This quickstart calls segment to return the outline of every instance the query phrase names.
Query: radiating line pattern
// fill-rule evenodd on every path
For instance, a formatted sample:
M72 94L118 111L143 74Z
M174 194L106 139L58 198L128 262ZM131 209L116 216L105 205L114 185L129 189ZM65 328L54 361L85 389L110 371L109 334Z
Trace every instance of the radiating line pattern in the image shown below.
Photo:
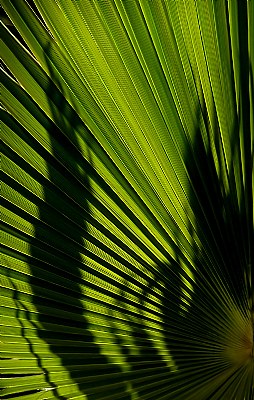
M1 293L0 345L1 399L172 400L250 400L254 397L253 328L253 268L254 230L253 195L254 187L253 154L254 131L253 124L254 5L252 0L139 0L2 0L1 53L3 60L1 71L2 202Z

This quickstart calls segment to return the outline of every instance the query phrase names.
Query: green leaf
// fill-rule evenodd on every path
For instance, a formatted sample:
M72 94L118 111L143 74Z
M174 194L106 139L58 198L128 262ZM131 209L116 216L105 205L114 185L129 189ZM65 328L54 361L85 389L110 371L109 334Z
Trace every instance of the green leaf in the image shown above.
M252 1L159 1L33 0L3 0L1 16L1 87L2 179L0 340L1 399L169 400L248 399L253 398L253 280L254 206L253 49L254 6Z

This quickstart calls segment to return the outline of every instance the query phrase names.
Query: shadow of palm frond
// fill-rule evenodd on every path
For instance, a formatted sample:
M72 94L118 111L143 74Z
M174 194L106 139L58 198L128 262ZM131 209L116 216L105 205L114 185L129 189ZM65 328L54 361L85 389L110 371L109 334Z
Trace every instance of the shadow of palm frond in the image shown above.
M63 399L75 394L84 395L88 398L97 398L98 388L108 385L110 376L113 387L112 395L126 393L126 383L118 377L121 368L116 364L110 364L107 359L100 351L100 347L96 344L86 316L86 303L93 301L90 292L94 285L84 282L84 274L92 269L84 261L84 256L97 257L87 250L85 244L88 239L88 222L91 218L88 198L91 202L91 190L89 173L93 170L92 161L89 157L89 149L87 145L88 158L84 159L75 131L80 124L85 129L75 110L68 105L61 90L61 84L57 80L57 86L52 82L58 78L51 75L47 92L52 115L48 130L51 149L50 153L44 154L48 173L47 180L43 182L44 201L38 205L40 222L35 226L35 239L31 246L31 254L33 261L30 266L33 277L31 284L34 296L34 303L37 309L41 328L38 332L39 337L49 344L50 353L53 360L59 360L48 374L47 382L51 384L56 398ZM62 382L59 374L62 370L60 364L68 372L70 379ZM47 369L47 363L50 359L44 360ZM49 71L52 66L48 63ZM49 49L44 49L46 54ZM129 399L127 395L123 398ZM43 278L41 273L43 269Z
M47 178L42 180L34 171L30 171L43 186L43 201L38 204L39 220L34 224L35 238L31 245L31 254L32 260L30 267L33 277L30 281L33 292L33 300L38 312L38 321L41 327L38 331L39 337L50 346L49 358L42 360L45 364L44 372L48 370L46 380L51 386L56 398L67 398L71 395L82 395L89 399L131 399L139 396L141 391L149 397L149 389L158 386L158 374L165 378L168 368L149 337L143 319L137 320L137 312L129 311L127 304L133 305L127 298L124 285L115 281L111 277L112 272L129 282L137 283L124 270L120 271L98 255L102 250L130 270L136 268L89 232L89 225L95 227L116 245L143 264L143 260L123 243L98 221L91 211L91 206L95 207L132 240L147 251L141 240L137 239L93 194L91 181L95 180L111 199L144 230L142 223L132 213L118 196L98 174L94 168L88 143L83 142L81 147L77 137L77 130L87 129L75 111L66 101L61 84L48 61L48 68L50 72L49 84L46 91L52 115L47 128L50 152L42 148L37 149L43 156L47 163ZM61 364L71 379L61 382ZM103 296L111 296L112 305L104 304ZM93 262L101 265L105 273L93 268ZM50 359L57 360L55 366L46 367ZM118 294L109 292L107 285L117 289ZM124 343L127 335L131 344L128 348ZM50 49L45 48L45 60ZM91 252L91 245L98 249ZM152 279L149 285L154 286ZM100 326L96 319L104 325Z
M244 392L249 399L253 393L252 372L250 351L252 339L250 313L251 284L247 269L251 260L249 251L253 235L253 230L250 234L248 210L251 208L252 198L246 208L246 194L242 186L242 194L237 193L234 163L240 160L239 124L236 116L232 132L230 132L232 157L227 177L229 184L229 191L225 190L222 175L226 168L224 160L221 158L217 170L211 148L205 149L201 133L197 130L192 150L188 152L185 161L191 184L189 199L191 208L195 216L195 234L191 237L198 238L199 246L193 241L192 245L193 251L190 268L192 272L187 279L193 285L188 297L181 295L184 285L180 280L184 270L175 268L176 276L172 271L167 274L173 285L167 286L164 297L165 310L172 290L178 287L178 299L172 298L173 307L165 313L165 323L171 323L171 328L165 332L168 346L178 368L178 374L185 383L183 387L172 381L171 388L175 388L175 398L206 399L232 398L241 399ZM216 152L220 153L220 137L218 121L214 121L217 131L215 138ZM177 317L172 312L173 310L177 312ZM181 247L179 252L181 260Z

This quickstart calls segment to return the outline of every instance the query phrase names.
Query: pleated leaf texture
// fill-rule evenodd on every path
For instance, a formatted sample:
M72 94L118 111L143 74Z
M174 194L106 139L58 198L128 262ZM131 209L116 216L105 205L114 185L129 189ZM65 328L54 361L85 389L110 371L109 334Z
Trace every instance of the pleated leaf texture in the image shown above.
M254 174L253 170L254 114L253 106L254 24L254 2L250 0L33 0L2 0L1 51L3 62L1 70L2 202L2 233L0 347L1 399L150 400L248 400L254 399L253 324L253 257L254 253L253 208Z

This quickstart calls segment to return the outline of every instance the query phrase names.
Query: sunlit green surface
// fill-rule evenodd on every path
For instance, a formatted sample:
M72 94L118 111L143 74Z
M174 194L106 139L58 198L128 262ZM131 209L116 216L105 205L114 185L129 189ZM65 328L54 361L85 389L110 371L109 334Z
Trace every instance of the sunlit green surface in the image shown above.
M1 72L1 135L3 139L2 166L2 240L0 345L1 395L2 399L167 400L251 400L254 394L253 371L253 202L254 175L253 170L253 62L254 12L253 1L109 0L36 0L31 8L24 0L2 0L1 51L4 63Z

